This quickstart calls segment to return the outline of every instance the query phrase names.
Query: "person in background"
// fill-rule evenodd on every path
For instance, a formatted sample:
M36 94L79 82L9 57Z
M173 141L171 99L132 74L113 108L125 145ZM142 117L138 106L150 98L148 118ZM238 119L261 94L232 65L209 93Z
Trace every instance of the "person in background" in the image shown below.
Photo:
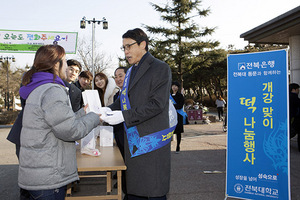
M298 149L300 153L300 100L298 96L299 94L299 85L295 83L291 83L289 86L289 104L290 122L290 138L292 138L297 135L298 135L297 141L298 143Z
M80 89L73 84L73 82L75 82L82 68L80 63L76 60L72 59L67 60L67 62L68 66L66 72L66 79L63 80L65 85L69 88L69 96L71 103L73 111L76 112L82 107L82 93Z
M125 132L124 130L123 123L119 123L121 124L114 125L114 134L117 145L119 148L123 158L124 160L124 136ZM120 97L120 93L122 89L123 85L123 84L127 70L127 68L123 67L118 67L115 71L114 75L115 77L115 82L117 86L118 86L120 90L114 95L114 101L115 101Z
M79 74L78 79L79 80L74 83L83 93L84 90L89 88L91 84L92 79L93 81L93 76L91 72L87 71L83 71Z
M67 185L79 179L77 172L75 141L81 139L100 123L99 115L92 112L85 114L86 107L81 109L75 114L71 108L67 90L62 79L66 79L66 71L67 65L65 57L65 51L60 45L46 45L39 48L36 53L33 66L24 76L22 80L22 86L19 92L22 99L26 100L23 115L23 121L21 133L21 145L19 159L19 168L18 181L19 187L28 192L25 197L21 192L21 199L52 199L61 200L65 199Z
M113 126L114 136L116 143L120 151L123 158L124 160L124 142L125 132L124 128L123 123L118 124ZM119 91L113 96L115 102L120 96L120 93L122 89L123 85L123 84L127 70L127 68L125 67L119 67L114 71L115 82L119 89ZM124 194L126 195L126 186L125 171L122 171L122 189ZM116 188L117 188L117 183L113 186ZM113 177L116 178L116 177L117 176Z
M94 82L94 88L98 91L102 107L108 106L109 105L113 103L113 98L116 93L118 90L117 86L116 86L115 82L112 78L108 78L104 73L100 72L95 75Z
M117 86L119 89L119 91L115 94L114 98L114 102L119 96L120 92L122 89L125 77L127 70L127 68L125 67L119 67L115 70L114 74L115 78L115 82Z
M92 79L93 81L93 76L91 72L87 71L82 71L79 75L78 77L78 81L77 81L73 84L81 90L81 92L86 91L84 90L90 88L90 87ZM83 107L84 105L83 98L81 94L80 106Z
M184 110L183 112L184 99L183 95L179 92L180 85L179 82L175 81L171 83L173 84L172 85L171 90L172 88L171 95L171 99L175 108L177 112L177 121L178 121L174 134L176 134L177 144L176 149L176 153L178 153L180 152L181 134L182 133L184 132L184 128L183 126L184 122L184 118L186 117Z
M217 105L217 109L218 113L219 121L223 120L224 106L225 108L226 102L222 97L223 96L219 95L218 96L215 103Z
M123 48L127 60L132 66L126 74L120 98L117 99L113 104L108 107L114 110L107 115L101 115L101 119L109 124L114 125L124 122L124 127L126 132L125 143L125 163L127 167L126 174L126 184L127 194L123 199L134 200L140 199L155 200L165 200L170 186L171 155L170 143L175 126L170 128L169 113L169 99L172 79L170 67L165 63L153 57L148 51L148 38L143 30L137 28L129 31L122 35L123 41ZM155 138L163 138L165 135L164 139L159 139L155 140Z
M79 61L73 59L69 59L68 61L67 59L67 64L68 66L66 72L66 81L69 83L74 83L77 79L82 69L82 66Z

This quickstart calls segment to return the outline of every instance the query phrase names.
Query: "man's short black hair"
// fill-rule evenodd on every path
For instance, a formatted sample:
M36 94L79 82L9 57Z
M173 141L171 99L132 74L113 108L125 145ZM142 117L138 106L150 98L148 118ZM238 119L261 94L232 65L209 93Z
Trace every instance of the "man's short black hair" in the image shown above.
M89 71L82 71L79 75L79 77L86 78L91 81L93 80L93 76L91 72Z
M126 74L126 73L128 69L129 68L123 67L119 67L114 71L114 75L116 75L116 71L120 69L123 69L125 74Z
M296 83L291 83L289 86L289 91L292 92L290 91L295 90L299 88L299 85Z
M177 81L173 81L172 84L172 86L175 85L179 88L180 88L180 83Z
M82 67L79 61L73 59L69 59L68 61L67 59L67 65L69 66L73 66L73 65L78 67L81 73Z
M148 51L148 45L149 41L147 36L145 32L142 29L138 28L134 28L136 29L129 30L124 34L123 34L122 38L128 38L132 39L136 41L139 46L141 42L144 41L146 42L146 45L145 50Z

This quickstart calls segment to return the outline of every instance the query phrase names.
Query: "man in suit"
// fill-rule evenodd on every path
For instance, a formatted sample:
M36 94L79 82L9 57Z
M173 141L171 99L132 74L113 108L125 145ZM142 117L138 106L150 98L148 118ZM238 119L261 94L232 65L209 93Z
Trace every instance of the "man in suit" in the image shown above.
M101 116L104 121L112 125L123 122L126 128L125 145L125 163L127 167L126 174L126 180L127 194L124 199L133 200L145 199L152 200L166 200L166 195L169 191L170 179L170 141L155 150L147 151L152 147L140 145L132 145L132 141L138 140L140 144L142 143L144 138L152 134L169 128L169 92L171 88L171 71L169 66L165 63L153 57L148 51L148 37L140 28L127 31L123 36L123 48L127 60L133 67L127 72L124 84L121 96L122 100L118 99L111 105L109 106L113 111ZM133 138L131 134L128 130L133 130L130 128L136 128L138 132L138 138ZM127 105L123 104L123 96L126 92L130 104L130 110ZM136 156L136 152L146 151ZM169 137L173 133L170 132ZM127 75L130 75L130 79Z
M124 135L125 133L123 123L118 124L113 126L114 137L117 145L120 151L123 158L124 160ZM114 77L116 85L117 85L120 90L114 95L113 100L115 101L120 97L120 93L123 86L123 84L127 70L127 68L125 67L119 67L115 70L114 75ZM124 194L126 195L126 188L125 171L122 171L122 189ZM114 186L116 189L118 183L116 182ZM114 178L116 178L116 174L115 173Z
M123 158L124 158L124 130L123 123L119 123L121 124L114 125L114 135L117 145L119 148ZM116 85L118 86L120 90L113 96L115 102L120 96L120 93L122 89L123 85L123 84L127 70L127 68L123 67L118 67L115 71L115 73L114 73Z

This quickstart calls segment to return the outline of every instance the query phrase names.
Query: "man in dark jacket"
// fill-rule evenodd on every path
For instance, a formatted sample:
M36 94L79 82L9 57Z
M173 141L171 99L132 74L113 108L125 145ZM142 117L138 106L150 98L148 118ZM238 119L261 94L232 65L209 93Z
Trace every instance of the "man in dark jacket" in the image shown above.
M85 91L85 89L89 88L92 80L93 80L93 76L91 72L87 71L83 71L79 74L78 79L79 80L74 83L74 85L81 90L81 92ZM83 106L84 102L83 103L83 98L81 95L80 105Z
M290 120L290 136L291 138L298 134L298 149L300 152L300 100L298 96L299 94L299 85L295 83L291 83L289 86L289 102Z
M113 128L114 136L115 140L123 158L124 160L124 138L125 132L124 128L123 123L119 123L121 124L114 125ZM115 70L114 74L115 80L116 85L118 86L120 90L122 89L124 80L127 70L127 68L123 67L119 67ZM125 171L122 171L122 189L124 194L126 195L126 182L125 175L126 177ZM120 92L122 91L119 91L114 95L113 100L116 101L120 96ZM117 183L113 186L116 188L118 183Z
M82 92L86 89L89 88L93 79L93 76L91 72L87 71L83 71L79 74L78 79L79 80L74 83Z
M72 59L68 59L67 62L68 67L66 71L66 78L67 79L63 80L65 84L69 89L69 96L71 103L73 111L76 112L82 107L82 94L80 89L74 85L74 82L77 80L78 76L82 69L82 67L79 61Z
M70 88L69 89L69 96L71 103L72 109L75 113L76 112L82 107L81 98L82 100L82 94L81 90L72 83L68 83L67 81L63 80L64 84L65 82L66 87Z
M69 59L68 61L67 59L67 63L68 67L66 71L66 81L69 83L74 83L77 79L82 69L82 67L79 61L73 59Z
M170 152L170 140L173 132L169 130L169 97L171 86L171 71L169 66L165 63L153 57L148 51L148 36L140 29L136 28L128 31L123 35L123 48L127 60L133 67L127 72L121 95L122 100L117 99L110 107L113 111L101 117L106 122L113 125L124 121L126 133L125 142L125 163L127 167L126 174L126 180L127 194L124 199L133 200L141 199L156 200L165 200L170 187L170 167L171 161ZM165 133L160 135L160 137L165 136L164 139L156 140L159 137L153 137L153 142L149 146L145 139L161 131ZM129 101L125 106L124 102L125 98ZM159 148L154 149L154 146ZM162 144L165 140L166 143ZM127 75L130 75L130 79Z

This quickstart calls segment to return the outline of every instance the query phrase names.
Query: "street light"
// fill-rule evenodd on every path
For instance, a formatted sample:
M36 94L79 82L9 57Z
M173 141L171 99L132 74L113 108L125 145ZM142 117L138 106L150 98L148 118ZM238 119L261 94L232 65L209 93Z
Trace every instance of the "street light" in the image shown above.
M80 22L80 27L81 29L85 29L86 27L86 21L89 24L93 23L92 26L92 72L93 76L92 85L92 89L94 89L94 78L95 74L94 63L94 51L95 35L95 24L97 23L99 26L102 21L104 31L105 30L108 29L108 23L105 18L104 16L102 20L95 20L95 18L94 18L91 20L87 20L85 16L84 16Z
M5 63L6 65L6 69L7 81L7 85L6 98L7 110L11 109L10 108L9 101L9 62L7 61L12 60L12 62L15 62L15 58L14 56L10 57L2 57L1 55L0 59L0 63L1 61L3 68Z

